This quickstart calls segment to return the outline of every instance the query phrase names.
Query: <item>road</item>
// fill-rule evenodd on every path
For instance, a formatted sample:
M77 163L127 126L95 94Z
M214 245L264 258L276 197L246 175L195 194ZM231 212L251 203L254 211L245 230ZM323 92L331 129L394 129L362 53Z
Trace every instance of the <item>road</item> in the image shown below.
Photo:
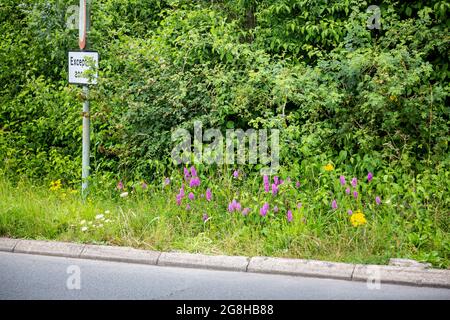
M366 299L441 299L450 300L450 289L430 288L395 285L381 283L380 289L368 289L367 284L362 282L276 275L166 267L68 258L0 252L0 299L184 299L218 299L222 300L233 299Z

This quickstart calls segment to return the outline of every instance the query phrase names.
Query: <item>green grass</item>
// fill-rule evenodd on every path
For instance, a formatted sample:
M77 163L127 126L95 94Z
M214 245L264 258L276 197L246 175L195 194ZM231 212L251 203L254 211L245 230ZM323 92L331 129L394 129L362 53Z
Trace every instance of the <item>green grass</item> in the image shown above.
M171 186L151 185L144 191L137 184L135 190L123 199L111 184L102 186L97 183L87 200L83 201L78 193L73 193L63 185L62 190L50 191L47 185L36 186L25 180L13 184L4 178L0 180L0 235L19 238L42 239L116 245L164 251L173 250L211 254L288 257L362 263L386 264L391 257L411 258L430 262L437 267L448 267L450 242L446 223L449 215L438 205L425 207L409 204L408 209L402 209L403 203L391 190L392 198L379 206L370 203L336 194L332 196L338 199L339 209L331 210L329 192L341 186L324 173L317 183L305 182L302 190L287 188L280 191L279 198L272 203L280 203L281 213L271 213L264 218L259 215L259 204L269 199L267 194L258 189L259 177L238 180L228 179L202 179L212 188L213 199L210 203L200 196L206 188L205 183L198 189L190 211L185 209L186 198L181 206L176 205L175 198L181 181L181 177L174 177ZM363 208L367 221L367 225L356 227L351 225L347 211L351 206ZM227 211L228 202L238 195L244 205L253 208L248 216ZM289 223L283 210L285 206L293 208L295 218ZM302 209L296 209L285 200L292 199L294 203L302 202ZM362 186L361 193L369 197L372 191ZM210 219L204 223L201 216L207 212Z

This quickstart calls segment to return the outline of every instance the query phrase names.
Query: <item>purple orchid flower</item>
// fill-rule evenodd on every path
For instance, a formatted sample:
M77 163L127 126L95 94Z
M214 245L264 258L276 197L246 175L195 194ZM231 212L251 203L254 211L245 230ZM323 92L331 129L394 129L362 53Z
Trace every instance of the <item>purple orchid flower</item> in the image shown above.
M180 194L177 194L176 198L176 202L178 206L180 206L182 201L182 197L183 198Z
M269 205L267 202L261 207L260 211L260 215L264 217L265 216L267 215L269 209Z
M192 189L194 187L198 187L200 185L200 181L199 177L192 177L190 180L189 185Z
M287 213L287 221L290 222L293 220L293 215L291 210L288 210Z
M267 175L265 175L263 176L263 180L264 188L265 192L269 192L270 190L270 184L269 179Z
M338 207L337 202L338 201L334 200L332 201L332 205L331 205L333 210L336 210Z
M378 195L375 200L376 200L376 204L378 205L382 204L380 203L382 202L380 197Z
M184 177L187 181L190 177L190 173L188 169L186 168L184 168Z
M230 202L228 206L228 210L230 213L236 211L238 211L238 213L241 209L241 204L234 199L233 198L232 202Z
M274 180L275 185L279 185L279 177L278 176L274 176L273 180Z
M208 188L206 191L206 199L207 201L211 201L212 197L212 193L210 189Z
M272 191L272 195L274 196L277 195L278 191L278 187L274 182L271 187Z

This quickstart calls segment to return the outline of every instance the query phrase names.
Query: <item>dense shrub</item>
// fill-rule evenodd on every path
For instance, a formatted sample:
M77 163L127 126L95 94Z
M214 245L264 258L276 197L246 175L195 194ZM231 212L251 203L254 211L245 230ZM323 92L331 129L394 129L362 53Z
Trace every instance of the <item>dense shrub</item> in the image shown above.
M97 174L120 174L150 177L153 171L164 172L161 162L168 163L172 131L178 127L192 128L193 120L202 120L205 127L276 127L282 129L282 162L290 166L307 161L324 161L328 159L344 163L353 171L357 167L371 169L392 166L408 173L412 170L416 173L448 161L449 120L448 95L448 1L430 1L426 6L420 1L401 3L386 1L380 5L382 12L382 30L366 29L368 3L364 1L156 1L102 1L93 1L90 46L101 54L99 85L91 90L93 134L93 171ZM61 1L29 1L7 0L0 3L0 34L4 35L0 49L0 160L5 171L35 177L62 177L69 181L78 181L81 147L80 88L67 85L66 52L77 47L77 32L66 28L67 4Z

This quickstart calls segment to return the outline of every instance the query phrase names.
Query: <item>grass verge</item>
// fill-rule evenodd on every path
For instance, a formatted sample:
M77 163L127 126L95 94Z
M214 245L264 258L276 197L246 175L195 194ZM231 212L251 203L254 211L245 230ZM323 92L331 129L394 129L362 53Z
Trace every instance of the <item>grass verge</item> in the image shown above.
M224 179L213 184L211 180L201 178L205 185L195 188L185 187L185 195L180 205L175 201L183 176L173 178L169 185L136 185L128 187L128 195L122 194L125 190L108 192L93 192L84 202L78 193L53 184L51 190L46 186L37 186L24 179L14 184L4 178L0 179L0 235L19 238L42 239L128 246L139 248L166 251L174 250L212 254L289 257L358 263L386 264L391 257L410 258L430 262L436 267L449 267L449 235L442 221L446 216L439 207L422 209L414 206L401 210L401 201L394 197L380 204L364 202L342 192L342 197L337 197L338 208L331 207L329 201L322 199L330 196L325 184L296 187L294 181L284 189L280 184L279 194L275 195L260 190L254 193L248 191L257 189L258 179ZM351 222L347 209L363 207L366 223L355 227ZM229 212L228 205L233 198L239 198L243 207L249 206L249 215L242 215L242 209ZM266 217L260 215L260 205L270 200L270 208ZM205 194L207 186L211 187L212 199L208 201ZM290 207L292 214L292 222L288 218L286 210ZM372 192L361 187L361 194ZM190 200L188 195L192 191L194 199ZM294 199L292 204L287 203L288 198ZM274 209L275 205L280 206L277 213Z

